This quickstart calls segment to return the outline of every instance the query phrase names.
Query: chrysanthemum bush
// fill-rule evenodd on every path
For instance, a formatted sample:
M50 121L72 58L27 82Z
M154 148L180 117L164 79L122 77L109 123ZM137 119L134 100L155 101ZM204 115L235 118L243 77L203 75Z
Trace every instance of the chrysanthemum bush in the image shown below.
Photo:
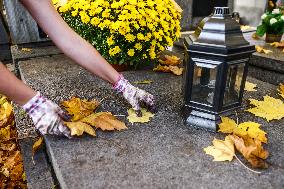
M58 0L54 0L54 4L61 15L67 23L70 26L79 34L93 45L110 64L123 64L136 65L141 62L150 62L156 59L159 53L164 50L166 46L172 46L174 41L180 36L180 25L181 13L175 7L172 0L68 0L65 4L58 6Z

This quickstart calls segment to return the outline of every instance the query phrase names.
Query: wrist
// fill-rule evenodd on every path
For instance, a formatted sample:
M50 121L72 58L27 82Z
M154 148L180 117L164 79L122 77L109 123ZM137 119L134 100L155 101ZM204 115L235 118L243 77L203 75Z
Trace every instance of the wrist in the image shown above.
M113 89L117 91L118 92L124 92L125 88L128 83L128 80L125 79L122 74L120 74L118 79L113 85Z
M27 113L29 113L39 106L41 104L44 102L45 102L46 99L38 92L36 92L35 96L34 96L25 103L22 107Z

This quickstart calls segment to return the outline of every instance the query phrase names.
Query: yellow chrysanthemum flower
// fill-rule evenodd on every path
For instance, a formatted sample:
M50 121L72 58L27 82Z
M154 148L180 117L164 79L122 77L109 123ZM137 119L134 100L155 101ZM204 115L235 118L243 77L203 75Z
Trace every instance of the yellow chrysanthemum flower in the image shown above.
M128 50L127 54L132 57L133 55L134 57L135 51L134 49L129 49L131 50Z

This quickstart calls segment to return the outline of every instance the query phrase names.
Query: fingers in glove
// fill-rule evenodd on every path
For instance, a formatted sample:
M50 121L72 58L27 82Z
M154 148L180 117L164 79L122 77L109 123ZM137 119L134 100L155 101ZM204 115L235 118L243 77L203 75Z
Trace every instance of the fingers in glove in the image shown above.
M136 110L135 112L137 116L138 117L142 117L143 116L141 110Z
M155 113L156 111L155 105L154 102L154 96L150 94L146 94L148 95L145 95L143 99L142 100L142 101L144 105L147 109L148 110L151 112Z
M70 115L69 115L65 112L59 107L58 107L56 111L59 116L64 120L62 121L70 121L71 117Z

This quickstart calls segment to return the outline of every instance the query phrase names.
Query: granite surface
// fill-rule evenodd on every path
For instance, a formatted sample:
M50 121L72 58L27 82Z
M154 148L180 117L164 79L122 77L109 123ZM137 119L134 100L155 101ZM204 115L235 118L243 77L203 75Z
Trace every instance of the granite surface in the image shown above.
M36 140L35 138L25 138L27 139L20 140L20 143L21 151L23 159L26 178L28 181L28 188L31 189L51 189L54 185L55 187L56 183L53 178L51 167L48 161L47 156L45 150L45 148L40 148L35 154L33 158L32 150L32 146Z
M97 138L87 137L69 139L50 136L45 137L46 147L57 179L62 189L82 188L194 188L284 188L284 143L283 139L284 135L283 120L267 122L242 111L238 113L239 121L255 121L261 123L263 128L268 134L269 143L265 146L270 152L268 161L271 165L259 175L248 171L235 160L231 162L213 162L211 157L203 153L203 148L211 144L214 137L223 139L225 135L195 129L184 125L180 110L182 105L182 78L165 73L158 73L145 71L128 71L123 74L131 81L152 80L153 84L139 86L155 95L158 112L149 124L131 124L122 116L118 118L126 122L128 130L121 132L97 132ZM110 85L88 73L74 64L64 56L59 55L48 58L37 58L20 62L20 68L26 82L35 89L40 91L49 98L57 103L74 95L82 98L103 100L100 110L111 111L114 115L125 115L129 106L120 96L112 92ZM245 99L252 98L260 99L266 94L277 97L276 86L250 78L248 80L258 85L258 91L245 93ZM32 126L23 118L16 123L19 131ZM246 99L243 106L247 105Z
M278 72L284 74L284 54L282 51L282 49L273 47L269 44L265 42L264 37L259 39L260 40L256 40L251 37L254 32L247 32L249 33L244 33L244 37L253 45L259 45L264 47L264 48L272 51L272 53L267 54L255 52L252 57L250 61L250 64L254 66L263 68L267 70Z

